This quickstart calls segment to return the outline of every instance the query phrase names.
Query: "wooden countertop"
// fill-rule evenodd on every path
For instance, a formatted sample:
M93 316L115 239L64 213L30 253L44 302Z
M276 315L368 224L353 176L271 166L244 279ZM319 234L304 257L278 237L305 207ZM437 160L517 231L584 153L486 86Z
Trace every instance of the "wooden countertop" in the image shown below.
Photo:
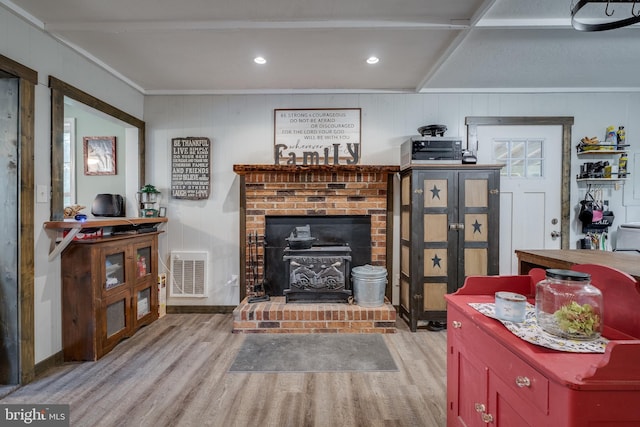
M640 282L640 253L627 251L620 252L616 252L593 250L516 250L515 253L519 260L519 274L526 274L530 268L536 267L570 269L572 265L581 264L594 264L603 265L615 268L632 276Z
M129 218L117 217L112 217L108 218L91 218L81 222L74 219L66 219L62 221L49 221L44 223L44 229L57 229L61 230L79 228L94 228L109 227L127 225L135 225L154 224L167 222L169 218L163 217L155 217L149 218L133 217Z
M74 219L66 219L62 221L48 221L43 224L45 229L54 231L58 234L63 231L67 232L65 237L56 245L57 237L52 238L52 248L49 254L49 261L51 261L66 248L81 230L99 228L119 226L129 226L136 227L142 225L150 225L168 222L168 218L164 217L140 218L142 217L110 217L108 218L91 218L84 221L78 221ZM122 236L118 238L126 238Z

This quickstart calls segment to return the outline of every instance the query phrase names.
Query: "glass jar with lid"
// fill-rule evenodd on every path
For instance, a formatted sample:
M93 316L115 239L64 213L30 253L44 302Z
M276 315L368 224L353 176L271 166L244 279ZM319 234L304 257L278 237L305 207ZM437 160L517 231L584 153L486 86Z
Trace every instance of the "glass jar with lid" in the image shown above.
M601 334L603 325L603 300L601 291L591 284L591 275L571 270L549 269L546 272L546 278L536 284L536 294L535 307L537 323L545 331L553 335L563 338L581 340L590 340L599 338Z

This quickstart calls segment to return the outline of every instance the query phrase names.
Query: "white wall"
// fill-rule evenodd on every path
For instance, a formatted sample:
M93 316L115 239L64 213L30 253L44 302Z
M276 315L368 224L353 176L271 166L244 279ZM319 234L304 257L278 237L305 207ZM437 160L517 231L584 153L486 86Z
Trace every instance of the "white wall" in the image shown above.
M45 185L50 189L50 131L50 91L48 87L48 77L52 75L105 101L136 117L143 118L144 97L139 92L79 55L0 6L0 54L39 72L35 95L35 171L35 185ZM59 259L49 263L48 258L51 241L50 236L42 229L42 224L50 218L50 203L35 203L34 219L35 223L35 308L35 362L37 363L61 350L61 308L60 263Z
M239 275L239 211L239 179L232 169L234 164L273 164L273 110L280 108L362 108L362 164L399 164L399 147L423 125L439 123L448 126L447 136L466 136L465 116L574 116L571 182L572 206L577 206L586 189L575 182L580 163L590 159L577 159L574 147L583 136L597 136L603 140L607 125L625 125L632 150L629 161L633 179L617 192L613 186L606 187L604 196L611 201L611 208L616 214L616 225L628 221L640 221L640 186L637 174L633 175L640 165L640 125L633 120L640 112L640 95L575 93L547 94L487 94L283 95L207 96L149 96L145 98L145 120L147 124L147 179L163 191L162 205L167 206L167 233L160 238L160 258L168 264L170 250L204 250L210 252L209 298L200 299L169 298L169 305L234 305L238 303L238 283L230 283L232 276ZM205 137L212 139L212 189L210 198L205 201L171 200L168 195L171 162L169 146L171 138L188 136ZM579 223L572 219L570 247L575 248L579 233ZM395 241L394 272L398 272L398 247ZM394 224L397 230L399 220L397 211ZM397 288L397 275L392 282Z

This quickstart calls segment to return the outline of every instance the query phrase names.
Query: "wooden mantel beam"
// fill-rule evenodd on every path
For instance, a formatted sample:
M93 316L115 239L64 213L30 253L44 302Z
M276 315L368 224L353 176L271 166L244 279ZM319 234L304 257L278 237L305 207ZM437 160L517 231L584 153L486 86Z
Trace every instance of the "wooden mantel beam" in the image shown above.
M400 171L400 167L393 165L304 165L287 165L265 164L237 164L233 166L234 172L239 175L244 175L249 173L272 172L297 173L306 172L321 172L364 173L395 173Z

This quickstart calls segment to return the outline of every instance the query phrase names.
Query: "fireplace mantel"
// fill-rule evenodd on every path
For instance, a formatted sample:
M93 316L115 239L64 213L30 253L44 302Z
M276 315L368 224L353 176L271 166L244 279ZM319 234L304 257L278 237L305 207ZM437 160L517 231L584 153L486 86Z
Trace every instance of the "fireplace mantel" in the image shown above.
M290 173L315 172L331 172L354 173L395 173L400 171L400 167L392 165L302 165L261 164L239 164L233 166L234 172L239 175L243 175L251 173L275 172Z

